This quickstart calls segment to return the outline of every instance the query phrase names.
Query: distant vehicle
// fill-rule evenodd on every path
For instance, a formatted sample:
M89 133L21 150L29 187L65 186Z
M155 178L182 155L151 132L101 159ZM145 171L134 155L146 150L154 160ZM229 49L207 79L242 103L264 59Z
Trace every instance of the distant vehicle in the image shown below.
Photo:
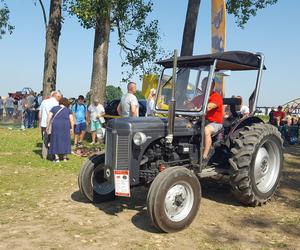
M17 91L14 93L10 93L15 100L19 100L23 98L23 96L27 94L35 92L29 87L24 87L21 91Z
M105 108L105 118L109 119L114 118L118 118L120 117L117 112L117 108L120 102L120 99L114 99L107 104ZM143 100L138 100L139 104L139 116L143 116L143 118L146 114L147 108L147 101L142 99Z

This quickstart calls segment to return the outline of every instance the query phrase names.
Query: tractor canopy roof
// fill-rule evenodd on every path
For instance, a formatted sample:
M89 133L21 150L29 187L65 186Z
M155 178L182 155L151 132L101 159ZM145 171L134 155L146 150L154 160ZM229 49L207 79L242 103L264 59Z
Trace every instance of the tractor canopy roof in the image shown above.
M230 70L234 71L251 70L259 70L261 61L260 55L244 51L227 51L225 52L215 53L211 54L190 56L182 56L177 58L177 67L194 67L205 66L213 64L217 58L216 70ZM173 67L173 58L159 61L156 63L167 68ZM263 69L266 69L265 65Z

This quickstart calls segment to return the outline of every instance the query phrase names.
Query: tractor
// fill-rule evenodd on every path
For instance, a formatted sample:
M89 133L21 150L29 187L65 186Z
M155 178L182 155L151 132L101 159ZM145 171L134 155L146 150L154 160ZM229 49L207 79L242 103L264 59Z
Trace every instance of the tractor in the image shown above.
M266 123L255 115L263 71L265 70L263 54L240 51L230 51L226 52L195 56L172 57L168 59L156 62L163 67L157 90L155 109L155 116L149 117L127 118L113 119L108 122L106 130L105 153L92 156L85 162L80 171L78 179L79 188L83 196L90 201L96 203L111 200L118 196L124 196L131 197L131 188L142 185L150 186L147 196L147 210L150 219L155 227L164 232L174 232L182 230L190 225L196 216L201 201L201 179L210 177L225 176L230 185L233 195L244 205L256 207L265 204L274 194L279 184L283 162L283 142L281 136L276 127ZM222 129L212 135L212 145L214 152L207 163L203 165L204 131L206 123L205 117L207 110L210 90L214 79L225 75L232 71L256 71L257 75L254 89L249 98L249 115L242 117L236 110L241 103L240 98L223 98L223 104L232 110L231 116L225 118ZM198 95L202 95L197 105L191 105L192 99Z

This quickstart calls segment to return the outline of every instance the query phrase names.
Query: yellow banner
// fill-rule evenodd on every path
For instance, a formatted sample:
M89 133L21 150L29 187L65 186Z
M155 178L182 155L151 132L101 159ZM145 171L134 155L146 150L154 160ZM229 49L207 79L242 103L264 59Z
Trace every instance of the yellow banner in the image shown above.
M212 53L220 52L224 52L225 51L226 39L226 7L225 0L212 0L211 3L211 33L212 37L211 42ZM216 89L220 91L221 91L223 96L225 95L224 88L224 81L223 77L216 77Z
M147 100L150 92L150 91L152 88L157 89L158 85L158 80L159 76L155 74L147 74L143 76L142 91L143 96L144 96Z

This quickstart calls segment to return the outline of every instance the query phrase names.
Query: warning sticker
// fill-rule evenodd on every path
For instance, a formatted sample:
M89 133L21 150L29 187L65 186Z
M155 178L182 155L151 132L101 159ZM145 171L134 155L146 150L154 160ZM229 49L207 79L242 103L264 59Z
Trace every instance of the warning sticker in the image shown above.
M116 196L121 196L130 197L130 187L129 174L129 170L114 170L115 191L115 193Z

